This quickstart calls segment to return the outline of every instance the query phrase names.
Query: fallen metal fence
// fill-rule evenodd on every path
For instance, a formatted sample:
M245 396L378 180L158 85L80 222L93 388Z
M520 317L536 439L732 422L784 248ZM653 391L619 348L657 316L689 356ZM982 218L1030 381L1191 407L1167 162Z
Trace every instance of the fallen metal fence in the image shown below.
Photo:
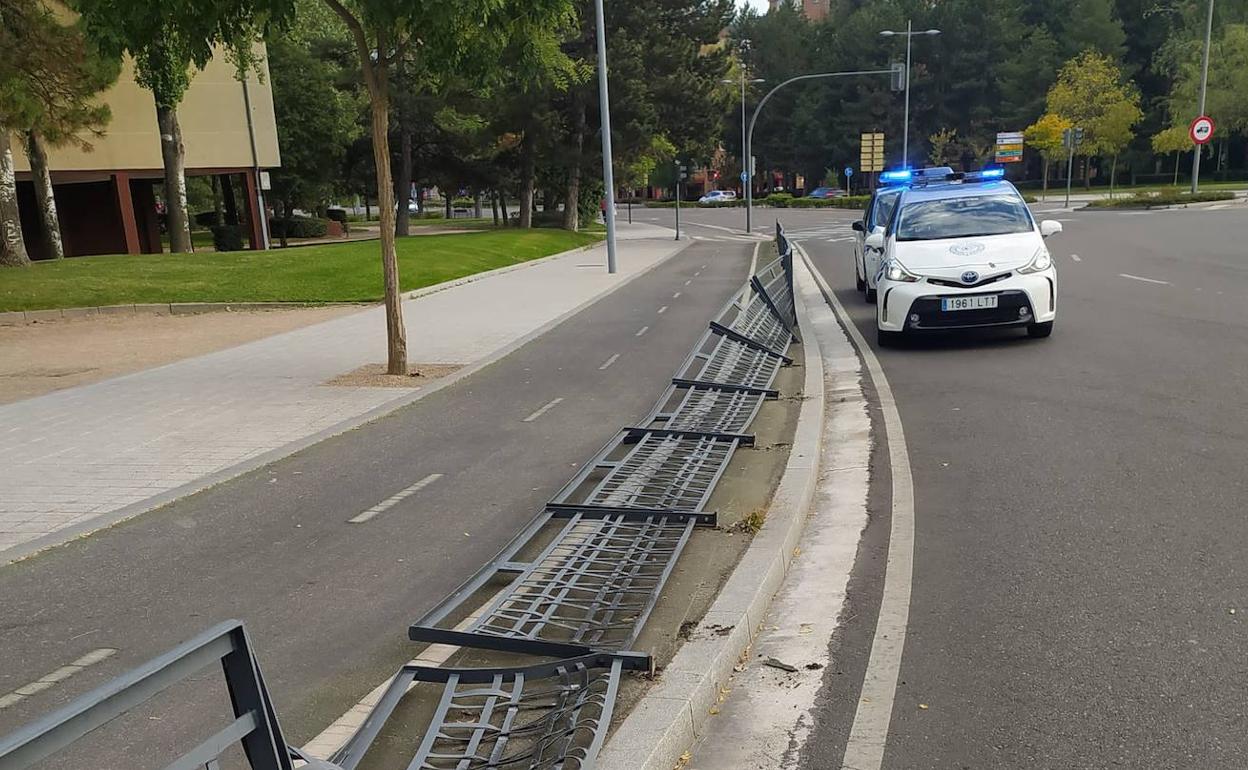
M775 382L792 343L798 341L791 246L777 222L777 258L756 271L713 320L644 421L617 434L495 559L408 628L410 640L558 659L534 666L467 669L403 666L357 731L327 762L307 757L286 744L242 623L232 621L215 628L0 741L0 770L22 770L218 659L224 668L236 719L231 724L179 758L167 770L214 769L218 756L239 742L253 770L291 770L295 759L324 770L355 770L410 689L422 682L444 685L436 710L408 770L483 770L526 767L532 770L590 770L605 738L622 672L651 668L650 656L631 651L696 526L716 526L716 514L705 507L738 448L755 443L748 430L766 398L776 398Z

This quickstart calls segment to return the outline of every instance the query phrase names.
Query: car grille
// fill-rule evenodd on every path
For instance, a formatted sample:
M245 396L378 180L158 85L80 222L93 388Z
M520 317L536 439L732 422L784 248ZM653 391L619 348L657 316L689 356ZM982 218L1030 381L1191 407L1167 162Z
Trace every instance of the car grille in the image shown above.
M927 277L927 282L931 284L942 286L962 289L975 288L995 283L1010 278L1013 274L1008 272L999 275L984 279L972 284L967 284L957 280L950 280Z
M1034 308L1026 318L1020 318L1019 309L1025 306L1031 307L1026 293L1021 291L1009 291L999 293L998 308L946 312L941 310L941 297L921 297L913 302L910 309L910 315L919 315L919 320L915 322L908 321L908 327L915 329L946 329L979 326L988 326L1027 323L1033 316Z

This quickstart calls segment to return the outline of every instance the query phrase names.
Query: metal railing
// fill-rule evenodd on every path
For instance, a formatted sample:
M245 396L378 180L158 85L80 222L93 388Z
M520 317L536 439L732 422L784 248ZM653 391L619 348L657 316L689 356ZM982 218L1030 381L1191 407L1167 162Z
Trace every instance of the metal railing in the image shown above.
M495 559L408 628L410 640L560 659L536 666L460 670L404 665L355 734L326 763L287 747L242 623L226 622L0 741L0 770L22 770L216 661L222 665L235 716L233 722L177 759L167 770L213 769L222 752L240 743L253 770L292 770L293 758L325 770L355 770L407 693L418 681L444 685L437 709L408 768L512 768L590 770L605 737L622 671L649 669L649 655L630 652L696 526L715 526L717 515L704 509L738 448L755 442L748 430L765 400L779 395L774 384L792 343L798 340L793 290L793 253L782 226L777 222L777 258L760 268L718 313L642 424L624 428L567 484Z

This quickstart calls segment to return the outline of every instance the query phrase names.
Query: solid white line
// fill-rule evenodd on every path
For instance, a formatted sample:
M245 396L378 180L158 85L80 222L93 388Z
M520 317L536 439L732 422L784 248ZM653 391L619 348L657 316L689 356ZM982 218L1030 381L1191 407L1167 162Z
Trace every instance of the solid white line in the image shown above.
M528 416L522 421L527 423L535 421L551 409L563 401L562 397L556 398Z
M620 354L616 353L609 357L599 368L600 371L609 368L613 364L620 358Z
M1167 281L1153 279L1127 274L1119 274L1120 277L1147 283L1161 285L1171 285L1171 283Z
M878 770L882 766L907 631L912 585L914 550L914 494L911 468L901 420L895 398L879 360L824 279L799 243L797 248L853 341L869 371L879 402L887 439L892 483L891 500L891 526L884 584L876 629L853 724L846 746L842 767L857 770Z
M426 477L393 495L380 503L348 520L348 523L363 523L393 507L408 497L442 478L443 474L435 473Z
M117 650L110 648L100 648L90 652L67 665L63 666L33 682L22 686L7 694L0 697L0 709L12 707L26 698L48 689L78 673L89 666L96 664L116 654Z
M1081 262L1082 258L1076 254L1072 254L1070 255L1073 261L1077 262Z
M640 337L647 333L650 328L649 326L643 326L635 335L636 337Z

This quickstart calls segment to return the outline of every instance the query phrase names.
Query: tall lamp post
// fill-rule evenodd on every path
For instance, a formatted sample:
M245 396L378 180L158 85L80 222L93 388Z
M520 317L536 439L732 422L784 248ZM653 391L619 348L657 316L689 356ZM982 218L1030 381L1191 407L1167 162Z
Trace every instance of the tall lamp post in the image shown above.
M1207 19L1204 51L1203 55L1198 117L1205 116L1207 89L1208 73L1213 20L1214 0L1209 0ZM1198 144L1195 148L1193 156L1193 165L1191 189L1192 194L1197 194L1199 187L1199 178L1201 155L1204 147Z
M617 251L615 211L615 196L612 151L606 44L606 33L603 0L596 0L597 50L598 61L603 163L606 208L604 217L607 229L608 273L613 274L617 273Z
M879 34L884 37L904 36L906 40L905 87L905 107L903 137L903 167L908 169L908 141L910 97L911 62L911 48L913 36L935 36L942 33L937 29L931 29L915 32L912 28L912 22L908 20L905 32L888 30L881 31Z
M761 84L767 81L761 78L749 79L744 55L749 49L750 39L743 39L740 44L740 51L739 66L741 73L740 81L742 154L745 155L746 145L747 122L746 111L746 101L747 85L752 84ZM743 186L748 186L752 184L752 166L750 157L742 157L742 178ZM731 79L723 79L722 83L732 85L736 82Z

